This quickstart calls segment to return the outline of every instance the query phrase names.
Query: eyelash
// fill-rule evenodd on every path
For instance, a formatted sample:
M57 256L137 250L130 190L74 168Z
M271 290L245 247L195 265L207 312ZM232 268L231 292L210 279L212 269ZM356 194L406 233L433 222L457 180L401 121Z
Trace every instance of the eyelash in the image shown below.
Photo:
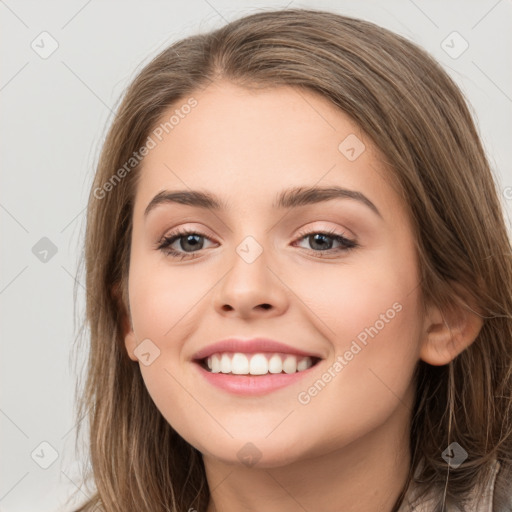
M156 248L167 255L180 260L186 259L194 259L196 253L183 253L170 248L173 243L180 238L190 235L197 235L204 238L208 238L207 236L197 231L184 229L178 229L161 239ZM300 241L309 236L315 234L325 235L340 243L343 247L340 247L323 251L308 250L309 252L318 253L347 252L360 246L358 243L339 234L334 230L326 230L324 231L317 231L301 232L297 241Z

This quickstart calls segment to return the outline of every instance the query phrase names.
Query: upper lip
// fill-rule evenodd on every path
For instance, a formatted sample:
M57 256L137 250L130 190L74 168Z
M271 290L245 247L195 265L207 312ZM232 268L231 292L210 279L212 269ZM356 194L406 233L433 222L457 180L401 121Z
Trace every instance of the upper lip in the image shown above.
M280 342L264 338L241 339L233 338L229 338L209 345L200 350L193 355L193 360L201 360L206 358L215 353L228 352L236 352L249 354L266 352L271 353L288 353L294 355L314 357L321 359L322 357L316 353L302 350Z

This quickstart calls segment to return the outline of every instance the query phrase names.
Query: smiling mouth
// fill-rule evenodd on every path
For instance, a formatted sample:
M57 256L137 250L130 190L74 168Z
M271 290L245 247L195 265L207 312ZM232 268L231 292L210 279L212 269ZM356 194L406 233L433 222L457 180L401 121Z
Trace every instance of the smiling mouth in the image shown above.
M261 376L275 374L290 374L299 373L309 369L318 364L321 359L313 356L298 356L293 354L281 353L228 353L217 353L205 358L194 361L201 366L201 368L210 373L216 373L234 376Z

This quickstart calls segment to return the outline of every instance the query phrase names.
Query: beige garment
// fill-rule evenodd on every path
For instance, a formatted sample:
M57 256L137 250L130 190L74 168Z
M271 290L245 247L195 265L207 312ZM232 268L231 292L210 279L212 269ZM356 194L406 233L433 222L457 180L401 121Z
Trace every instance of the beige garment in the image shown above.
M416 486L411 486L408 491L398 511L399 512L433 512L435 506L440 500L442 493L432 491L422 498L418 498L418 490ZM472 492L469 500L465 505L465 510L469 512L493 512L493 502L494 486L500 465L496 460L490 480L485 492L480 495L476 495L476 491ZM444 509L444 512L461 512L460 507L448 506Z

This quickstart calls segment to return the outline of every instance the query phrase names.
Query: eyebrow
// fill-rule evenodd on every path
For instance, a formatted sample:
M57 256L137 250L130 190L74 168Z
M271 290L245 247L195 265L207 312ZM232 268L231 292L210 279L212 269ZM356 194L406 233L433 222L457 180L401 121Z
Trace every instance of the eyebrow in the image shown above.
M336 186L328 187L296 187L282 191L272 205L272 209L289 209L318 203L335 199L350 199L358 201L368 207L376 214L382 218L382 216L377 207L365 195L360 192ZM147 206L144 213L145 218L149 212L159 205L173 203L181 204L206 209L210 209L215 211L226 210L228 205L218 197L208 192L193 190L180 190L176 191L161 191L153 198Z

